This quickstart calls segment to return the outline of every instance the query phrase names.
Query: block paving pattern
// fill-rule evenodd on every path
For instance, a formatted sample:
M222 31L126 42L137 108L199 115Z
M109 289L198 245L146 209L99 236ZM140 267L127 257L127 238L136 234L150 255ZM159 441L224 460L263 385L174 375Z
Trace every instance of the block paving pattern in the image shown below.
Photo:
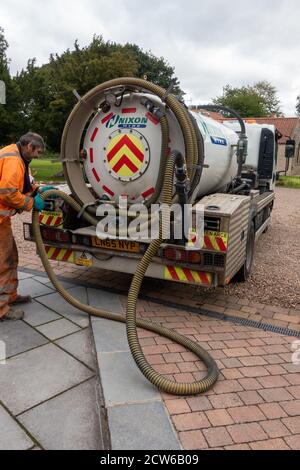
M164 401L183 448L187 450L204 449L236 449L247 450L274 449L279 450L300 449L300 366L292 363L292 344L296 339L228 322L215 320L144 301L139 301L138 314L142 317L159 323L164 326L175 330L200 343L215 359L220 370L220 377L214 388L201 396L189 397L178 397L163 393ZM139 330L139 336L146 358L155 370L176 381L192 381L202 379L205 374L205 366L191 353L181 346L147 331ZM127 300L123 299L124 307Z

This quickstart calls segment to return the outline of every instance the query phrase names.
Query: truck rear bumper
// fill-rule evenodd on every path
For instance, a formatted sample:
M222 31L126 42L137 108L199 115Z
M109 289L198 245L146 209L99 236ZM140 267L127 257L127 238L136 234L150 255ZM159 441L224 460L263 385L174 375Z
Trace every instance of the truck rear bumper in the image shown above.
M139 260L126 257L116 256L103 256L107 259L100 259L100 256L96 256L91 253L75 251L67 248L56 248L52 246L46 246L45 248L49 259L67 262L82 266L91 267L119 272L134 274L137 268ZM215 273L204 271L194 270L189 268L168 264L168 265L152 262L148 268L145 275L147 277L182 283L191 284L206 287L214 287L217 283L217 277Z

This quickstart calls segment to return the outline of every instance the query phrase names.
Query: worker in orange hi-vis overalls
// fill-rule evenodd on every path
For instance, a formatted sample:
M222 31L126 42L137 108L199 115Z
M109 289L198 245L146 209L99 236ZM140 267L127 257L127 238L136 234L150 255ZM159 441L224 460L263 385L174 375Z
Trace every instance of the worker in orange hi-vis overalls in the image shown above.
M13 309L10 304L18 304L31 301L31 296L22 296L17 294L18 280L17 276L18 256L17 248L13 235L11 225L11 218L14 214L29 211L34 207L41 211L46 206L39 194L35 195L39 186L34 184L30 173L29 166L32 159L38 157L44 151L45 145L42 137L34 133L28 133L21 137L19 142L0 149L0 320L18 320L23 318L24 312L19 308ZM46 187L41 190L49 189L51 187Z

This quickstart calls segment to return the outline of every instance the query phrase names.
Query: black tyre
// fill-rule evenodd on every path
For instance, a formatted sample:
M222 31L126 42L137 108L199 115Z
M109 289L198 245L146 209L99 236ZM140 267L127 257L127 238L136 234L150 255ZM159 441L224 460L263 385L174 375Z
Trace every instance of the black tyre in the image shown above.
M243 265L240 269L235 276L234 280L238 282L245 282L248 278L251 272L251 270L253 262L254 255L255 233L254 222L251 222L248 233L246 249L246 257L245 261Z

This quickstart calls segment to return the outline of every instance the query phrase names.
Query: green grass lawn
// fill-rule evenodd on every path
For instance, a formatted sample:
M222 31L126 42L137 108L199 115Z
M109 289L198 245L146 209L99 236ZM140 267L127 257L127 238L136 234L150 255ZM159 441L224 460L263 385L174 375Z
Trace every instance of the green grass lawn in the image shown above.
M30 166L32 173L34 177L37 182L43 181L44 182L52 181L55 182L55 181L59 182L64 181L64 177L60 177L54 176L62 171L62 165L60 162L52 163L50 158L42 159L36 159L32 160ZM58 158L57 154L53 156L52 160Z
M289 188L299 188L300 190L300 176L280 176L279 180L276 183L277 186L281 186Z

